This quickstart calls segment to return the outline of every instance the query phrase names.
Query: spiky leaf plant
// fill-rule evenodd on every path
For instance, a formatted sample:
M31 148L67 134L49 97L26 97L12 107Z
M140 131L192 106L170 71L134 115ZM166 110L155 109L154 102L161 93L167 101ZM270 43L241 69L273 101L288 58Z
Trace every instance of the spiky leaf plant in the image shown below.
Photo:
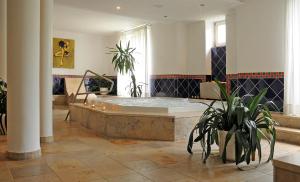
M112 62L114 65L114 69L121 74L130 74L132 82L131 81L130 88L130 95L133 97L140 97L142 94L141 86L136 84L136 78L134 73L135 67L134 68L135 60L133 54L136 49L130 47L130 40L125 48L124 46L123 48L121 41L118 45L117 43L115 48L109 48L109 54L111 54L113 55Z
M271 118L272 116L269 110L269 106L277 107L273 102L269 101L262 104L262 100L267 93L267 89L263 89L258 95L252 96L246 95L240 98L238 95L240 88L236 89L231 95L228 95L225 88L221 83L217 81L217 84L220 89L222 95L226 102L221 102L222 108L216 106L216 101L214 101L209 105L203 102L207 107L199 121L191 132L190 135L187 147L187 151L192 154L193 143L200 142L203 150L203 162L205 163L211 153L211 147L214 143L218 144L218 130L227 131L227 134L225 140L225 144L222 156L222 159L225 164L226 160L226 148L232 136L235 136L235 157L236 165L245 162L249 165L251 160L251 156L255 156L256 150L258 153L259 163L261 163L262 153L261 144L261 140L264 139L270 144L270 153L267 162L273 159L274 149L276 137L276 131L275 126L279 124ZM251 98L245 101L247 96ZM197 134L196 137L193 135Z

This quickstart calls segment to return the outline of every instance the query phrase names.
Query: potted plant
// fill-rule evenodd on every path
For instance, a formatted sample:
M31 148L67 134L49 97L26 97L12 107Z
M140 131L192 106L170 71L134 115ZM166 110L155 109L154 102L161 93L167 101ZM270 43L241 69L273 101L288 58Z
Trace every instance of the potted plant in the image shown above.
M226 102L221 102L221 107L216 107L216 101L214 101L210 104L203 103L208 107L204 112L199 121L191 132L187 146L187 150L191 155L194 142L200 142L203 150L203 162L205 163L211 153L211 147L214 143L218 144L220 149L221 153L220 154L224 163L227 161L227 149L229 141L234 143L234 159L237 165L243 162L250 164L251 159L254 160L256 151L258 152L259 164L261 161L262 156L261 147L261 140L265 139L269 142L270 148L270 153L267 162L273 159L274 149L276 137L276 131L275 126L279 124L271 118L272 116L269 110L269 106L273 105L276 109L275 103L269 101L261 105L262 100L267 93L267 89L263 89L258 95L254 96L246 95L242 97L237 96L239 92L239 88L234 91L231 95L228 95L224 86L217 81L217 83ZM194 135L197 130L198 132L194 140ZM222 135L226 137L223 139L221 137ZM218 140L225 140L222 142ZM219 145L221 142L223 146Z
M133 55L136 49L130 47L130 40L125 48L122 47L122 43L116 44L116 48L108 48L110 49L109 54L113 54L112 62L114 65L114 70L115 70L121 74L130 74L131 80L131 82L129 86L130 87L129 91L131 96L134 97L141 97L142 93L142 89L143 85L139 84L137 84L135 75L134 73L135 69L134 65L135 63L135 59Z
M7 85L5 81L1 78L0 79L0 135L5 135L7 130Z
M109 89L108 89L111 83L106 80L102 79L98 77L94 78L90 78L88 79L86 84L87 86L88 91L93 92L99 92L100 95L105 95L109 94Z

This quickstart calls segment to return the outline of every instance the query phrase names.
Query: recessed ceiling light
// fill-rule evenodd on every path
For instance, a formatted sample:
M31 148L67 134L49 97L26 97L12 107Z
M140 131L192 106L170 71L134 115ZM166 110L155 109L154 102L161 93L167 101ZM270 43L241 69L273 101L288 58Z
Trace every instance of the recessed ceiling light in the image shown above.
M116 6L116 10L120 10L122 8L120 6Z
M204 4L200 4L201 7L204 7L206 5Z

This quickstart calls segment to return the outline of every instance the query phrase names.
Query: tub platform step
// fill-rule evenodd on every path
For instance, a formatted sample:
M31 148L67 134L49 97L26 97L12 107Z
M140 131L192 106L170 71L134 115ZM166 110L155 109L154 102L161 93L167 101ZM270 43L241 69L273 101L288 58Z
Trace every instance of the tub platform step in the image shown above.
M300 129L291 128L287 127L276 127L277 135L277 140L280 141L293 144L300 145Z
M272 113L272 116L274 120L278 121L281 127L285 127L290 128L300 129L300 117L294 116L285 115L280 113Z

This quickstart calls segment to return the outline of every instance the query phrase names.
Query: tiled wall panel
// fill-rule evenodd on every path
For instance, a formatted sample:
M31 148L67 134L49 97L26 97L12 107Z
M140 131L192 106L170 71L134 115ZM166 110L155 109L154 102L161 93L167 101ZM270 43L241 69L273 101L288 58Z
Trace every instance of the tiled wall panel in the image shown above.
M284 88L284 73L282 72L262 72L258 73L245 73L233 74L227 75L227 91L231 92L236 89L240 87L240 93L239 91L240 96L247 94L257 95L262 89L267 88L268 88L268 91L264 101L272 101L276 104L277 108L270 108L275 111L278 109L281 113L283 110Z
M212 73L212 79L214 80L218 80L224 82L226 81L226 47L224 46L220 47L216 47L211 49Z
M151 96L153 97L157 96L174 97L187 98L191 98L196 96L200 96L200 83L206 81L206 75L153 75L151 78Z

